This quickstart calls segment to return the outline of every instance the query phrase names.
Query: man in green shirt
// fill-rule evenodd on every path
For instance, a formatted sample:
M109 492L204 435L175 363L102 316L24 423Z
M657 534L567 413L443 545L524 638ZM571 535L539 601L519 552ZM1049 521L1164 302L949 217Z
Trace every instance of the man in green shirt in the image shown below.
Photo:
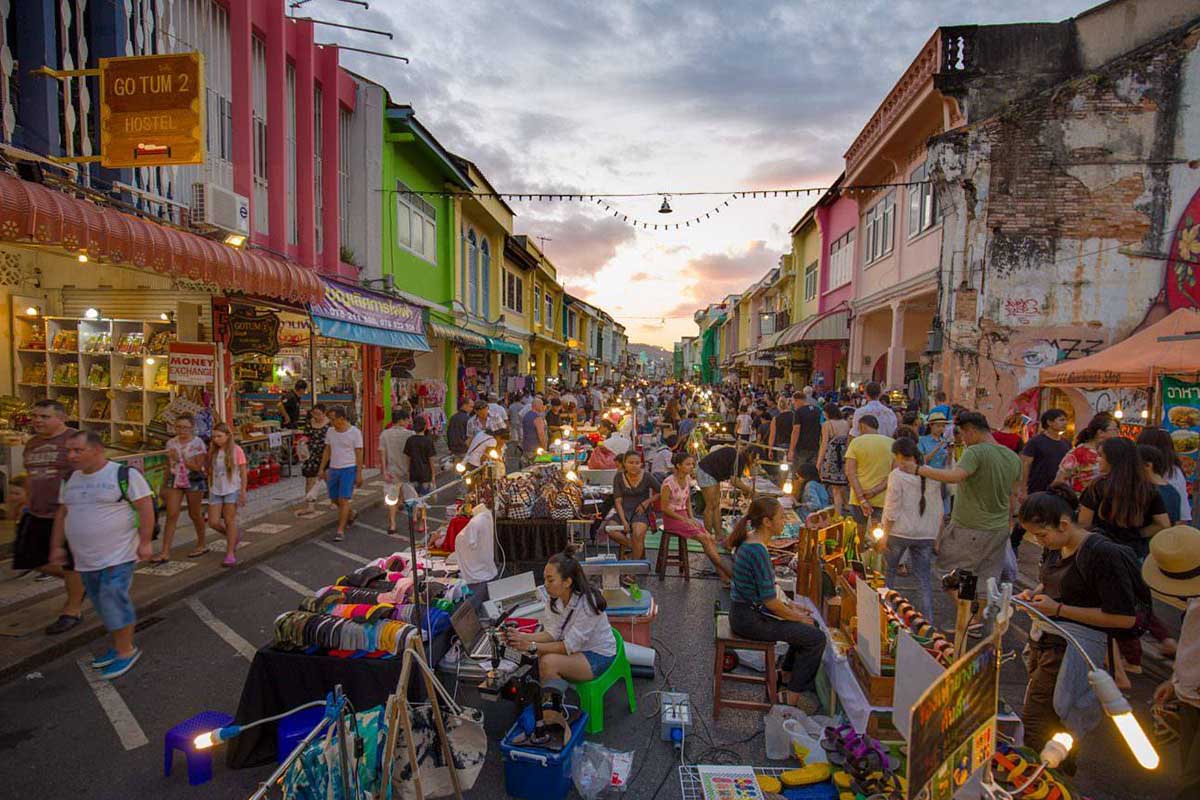
M1011 549L1007 546L1013 508L1021 472L1021 459L1010 449L997 443L993 438L986 418L978 412L962 412L955 420L966 448L953 468L940 469L914 463L903 467L907 471L930 479L959 485L950 520L939 535L937 565L940 570L968 569L977 576L981 588L991 576L999 579L1007 566L1015 571L1015 563L1008 564Z

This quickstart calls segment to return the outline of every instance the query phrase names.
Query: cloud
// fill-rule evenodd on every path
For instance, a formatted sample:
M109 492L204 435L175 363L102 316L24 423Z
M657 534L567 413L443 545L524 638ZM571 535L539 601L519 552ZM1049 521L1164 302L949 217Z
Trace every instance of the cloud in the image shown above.
M704 304L718 300L732 292L738 292L760 278L776 265L782 252L772 248L763 240L757 240L749 243L745 250L739 253L709 253L689 260L681 270L692 282L688 289L693 298Z
M629 281L635 283L645 282L657 279L653 276L645 272L637 272L630 276Z
M574 213L563 219L542 221L534 226L533 236L546 236L551 240L546 245L546 252L557 267L560 280L574 278L589 277L600 271L617 253L617 249L636 240L635 233L629 225L610 217L596 218Z

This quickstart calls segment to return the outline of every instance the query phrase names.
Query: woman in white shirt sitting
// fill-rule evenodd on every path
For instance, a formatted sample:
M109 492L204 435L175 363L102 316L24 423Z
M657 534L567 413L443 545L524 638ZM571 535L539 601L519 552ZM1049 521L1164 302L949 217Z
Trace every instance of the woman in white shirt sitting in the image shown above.
M544 589L548 600L544 617L544 630L533 634L519 633L510 629L506 632L506 644L538 656L540 679L543 685L555 679L578 683L592 680L606 671L616 657L616 643L606 612L606 602L602 594L590 584L571 550L550 557L544 569Z
M942 484L937 481L910 474L899 468L905 464L919 464L923 461L917 443L908 438L900 438L893 443L892 451L896 467L888 476L886 495L882 521L885 538L880 542L886 562L885 580L889 587L896 588L897 568L905 552L909 553L912 571L920 590L919 601L913 605L928 620L933 620L932 579L932 564L935 544L942 522Z

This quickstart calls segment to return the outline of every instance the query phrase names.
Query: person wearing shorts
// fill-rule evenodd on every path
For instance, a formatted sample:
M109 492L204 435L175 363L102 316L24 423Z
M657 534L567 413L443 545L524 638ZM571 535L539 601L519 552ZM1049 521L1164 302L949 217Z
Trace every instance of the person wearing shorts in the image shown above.
M35 434L26 444L23 457L28 476L27 481L28 503L19 520L14 544L12 566L14 570L36 570L47 575L62 578L66 589L66 599L56 620L44 629L46 634L55 635L71 630L81 621L84 586L76 571L69 548L61 565L51 563L51 544L54 522L59 506L59 495L62 483L71 473L67 452L67 442L76 431L65 424L66 411L58 401L46 399L34 404L31 415Z
M208 481L211 488L209 500L209 526L226 536L226 554L222 563L224 567L236 566L236 551L239 542L238 509L245 505L245 488L247 484L247 458L237 442L232 429L225 423L219 422L213 426Z
M103 678L114 679L128 672L141 656L134 644L135 609L129 593L135 562L151 558L154 523L154 508L151 490L144 477L135 469L128 469L127 485L122 488L121 465L106 458L104 441L96 432L87 431L74 433L68 441L68 459L75 470L62 485L52 537L51 562L62 565L66 563L68 541L87 596L113 638L113 646L90 662Z
M354 523L355 515L350 504L355 488L362 486L363 448L362 432L348 421L344 408L334 405L329 410L331 425L325 436L325 446L321 464L321 475L326 481L331 504L338 510L338 527L333 541L343 541L348 526Z

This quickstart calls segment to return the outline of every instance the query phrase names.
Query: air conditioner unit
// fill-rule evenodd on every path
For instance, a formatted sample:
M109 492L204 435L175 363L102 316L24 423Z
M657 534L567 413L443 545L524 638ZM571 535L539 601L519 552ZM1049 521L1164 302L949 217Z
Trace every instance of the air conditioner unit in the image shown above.
M191 213L191 221L194 226L234 234L249 235L249 223L250 211L248 198L218 185L208 182L197 182L192 184Z

